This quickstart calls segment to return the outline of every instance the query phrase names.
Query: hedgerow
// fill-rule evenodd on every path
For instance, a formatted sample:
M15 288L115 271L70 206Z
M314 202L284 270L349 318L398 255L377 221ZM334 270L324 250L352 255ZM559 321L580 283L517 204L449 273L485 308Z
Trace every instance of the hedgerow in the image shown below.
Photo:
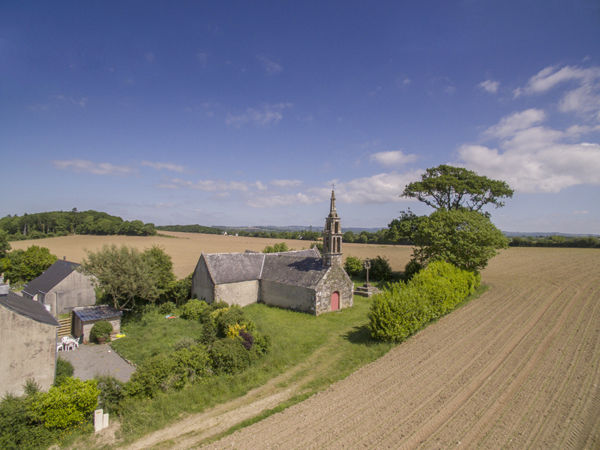
M414 275L412 279L406 283L402 282L391 284L387 290L373 297L369 315L371 336L380 340L401 342L422 328L429 322L438 318L454 309L458 304L475 291L480 282L479 274L459 269L448 263L441 261L435 261Z

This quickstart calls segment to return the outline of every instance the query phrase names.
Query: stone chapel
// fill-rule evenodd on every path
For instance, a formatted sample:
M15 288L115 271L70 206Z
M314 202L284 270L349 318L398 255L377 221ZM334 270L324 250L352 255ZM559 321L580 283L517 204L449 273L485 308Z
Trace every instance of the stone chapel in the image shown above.
M295 310L317 315L326 312L338 310L353 306L353 284L343 268L341 222L335 206L335 194L332 189L329 214L326 219L323 234L323 255L315 249L266 254L253 252L201 254L192 278L192 294L208 302L221 301L242 306L258 302L283 308Z

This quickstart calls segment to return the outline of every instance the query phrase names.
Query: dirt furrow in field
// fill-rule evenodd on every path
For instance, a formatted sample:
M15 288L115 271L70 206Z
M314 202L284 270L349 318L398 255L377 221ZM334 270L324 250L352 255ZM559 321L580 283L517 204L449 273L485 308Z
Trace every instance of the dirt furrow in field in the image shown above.
M555 447L600 446L598 426L600 375L600 253L596 250L550 249L510 249L494 259L484 273L484 281L491 287L483 296L432 325L382 358L307 400L212 444L212 448L390 448L410 447L443 448L460 445L482 448Z

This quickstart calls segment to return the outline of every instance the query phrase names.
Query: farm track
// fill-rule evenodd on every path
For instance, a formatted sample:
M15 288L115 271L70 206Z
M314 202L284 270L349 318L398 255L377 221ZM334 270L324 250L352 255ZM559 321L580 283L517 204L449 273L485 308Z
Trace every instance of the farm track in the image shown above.
M446 448L460 446L470 448L598 448L600 444L600 251L580 249L510 249L492 260L483 277L490 289L479 298L433 324L380 359L305 401L211 444L209 448Z

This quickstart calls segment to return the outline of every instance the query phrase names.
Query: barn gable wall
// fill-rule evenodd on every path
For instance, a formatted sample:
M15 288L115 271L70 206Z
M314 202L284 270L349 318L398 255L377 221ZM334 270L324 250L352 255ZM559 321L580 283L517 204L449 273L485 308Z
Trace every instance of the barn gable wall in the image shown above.
M204 258L200 257L192 278L192 296L202 299L211 304L214 300L215 286L209 274Z
M54 315L69 313L76 307L83 306L90 306L94 305L96 301L95 290L90 277L83 274L75 270L72 272L49 291L44 297L43 303L51 305L51 313Z
M42 390L47 391L54 382L56 353L56 340L57 326L41 323L16 313L4 307L0 307L0 342L2 342L2 356L0 360L0 397L8 392L18 396L24 394L23 387L27 379L32 378L38 383Z

